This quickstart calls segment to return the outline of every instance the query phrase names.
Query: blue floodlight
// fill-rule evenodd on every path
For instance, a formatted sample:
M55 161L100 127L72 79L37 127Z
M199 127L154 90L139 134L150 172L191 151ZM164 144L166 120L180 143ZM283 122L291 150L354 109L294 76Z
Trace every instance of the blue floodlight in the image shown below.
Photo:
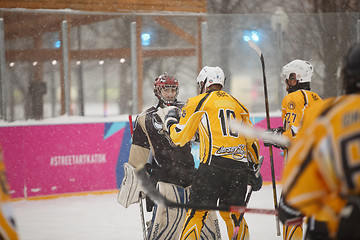
M251 39L250 36L246 35L243 35L243 39L246 43L247 42Z
M259 39L259 35L257 31L252 31L251 34L251 38L254 42L258 42L260 38Z
M60 48L61 46L61 41L59 40L57 41L56 41L54 45L56 49L57 48Z
M145 46L151 45L150 44L151 35L148 33L144 33L141 35L142 45Z
M250 31L248 30L244 30L243 33L243 39L246 43L247 42L250 40L255 41L253 42L258 42L260 39L260 35L258 31L254 30Z

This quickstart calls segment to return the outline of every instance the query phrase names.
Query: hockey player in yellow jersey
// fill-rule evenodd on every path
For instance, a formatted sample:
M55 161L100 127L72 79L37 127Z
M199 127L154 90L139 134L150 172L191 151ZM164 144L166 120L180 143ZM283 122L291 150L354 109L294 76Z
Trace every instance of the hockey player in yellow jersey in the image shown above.
M9 192L9 187L7 181L5 170L5 166L3 158L3 154L1 144L0 146L0 186L1 184L0 191L0 239L3 240L17 240L18 238L18 234L17 236L15 221L14 216L12 210L11 202Z
M327 99L323 102L309 109L309 114L305 117L303 125L294 144L290 149L288 161L284 171L283 202L307 216L313 216L319 220L326 221L328 235L316 236L308 239L360 239L360 109L360 43L350 49L345 59L342 74L345 95L338 97ZM287 221L283 210L280 205L279 216L281 221Z
M300 128L305 115L308 108L321 100L320 96L316 93L311 91L311 83L313 72L313 66L307 61L296 59L285 65L282 70L281 79L285 82L287 94L282 101L282 116L283 126L270 131L279 132L290 139L291 141L295 139ZM302 224L288 226L285 224L283 228L283 240L301 240L303 235ZM296 211L287 208L289 211L289 218L293 218L297 215ZM286 163L288 149L284 149L284 158ZM273 145L271 143L264 141L265 146ZM291 212L296 214L292 216ZM322 223L316 222L317 225ZM314 221L310 219L309 221ZM280 199L280 203L282 203Z
M303 118L308 107L312 106L313 104L321 99L317 93L311 91L310 86L313 73L313 67L309 62L297 59L292 61L283 67L281 77L285 82L288 95L285 96L282 102L282 117L284 130L283 134L291 139L295 137L301 125Z
M287 64L283 67L281 75L281 79L285 82L287 94L282 101L282 116L283 126L278 128L272 129L270 130L272 131L281 133L285 136L292 140L295 138L301 126L303 119L306 114L306 110L317 102L321 101L321 97L316 93L311 91L311 81L313 73L313 68L311 64L307 61L296 59ZM264 141L265 146L274 145L275 147L279 147L271 143Z
M200 165L192 183L190 195L190 203L216 206L219 199L219 205L243 205L249 180L254 191L258 191L262 185L261 174L257 179L253 171L258 165L259 149L258 140L246 138L229 127L229 119L236 119L244 124L252 126L249 117L249 112L238 100L222 90L226 78L221 68L205 66L200 72L197 78L199 96L188 99L180 114L170 110L165 117L165 127L170 133L171 138L176 145L182 146L191 140L194 136L198 134L200 145ZM180 240L200 239L200 232L207 217L208 211L189 209L183 227ZM248 239L249 235L247 223L243 217L240 221L240 213L222 212L220 213L226 224L229 238L232 238L235 228L239 227L237 239Z

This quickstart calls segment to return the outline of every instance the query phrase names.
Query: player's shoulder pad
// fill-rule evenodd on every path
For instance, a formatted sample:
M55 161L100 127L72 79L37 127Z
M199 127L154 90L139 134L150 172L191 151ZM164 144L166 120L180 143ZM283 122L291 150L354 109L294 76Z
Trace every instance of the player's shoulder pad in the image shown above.
M190 105L194 105L196 104L197 106L198 102L207 94L203 93L205 94L201 94L187 99L183 107L186 107Z
M177 102L173 105L181 109L182 108L184 107L185 103L186 102L180 101L175 101Z
M144 124L145 122L145 118L147 114L151 113L155 113L157 111L156 107L153 106L145 110L138 115L137 116L135 122L135 128L138 122L140 125L140 123Z

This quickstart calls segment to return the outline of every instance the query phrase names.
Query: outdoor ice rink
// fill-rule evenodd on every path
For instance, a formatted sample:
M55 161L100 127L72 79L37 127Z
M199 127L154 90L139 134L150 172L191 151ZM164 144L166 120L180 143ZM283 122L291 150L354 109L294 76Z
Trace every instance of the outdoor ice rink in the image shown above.
M21 240L139 240L143 239L142 232L141 222L138 204L133 205L126 209L117 202L117 193L109 193L107 194L93 194L78 196L63 197L51 199L39 200L21 200L13 203L14 212L18 226L18 230ZM245 218L248 222L250 233L250 238L256 240L270 240L283 239L276 235L276 224L275 217L270 215L249 214L245 214ZM264 185L260 192L253 192L251 199L248 206L254 208L273 208L273 195L272 185ZM219 220L222 235L222 239L228 239L226 233L226 228L222 220ZM278 197L280 194L280 188L277 188ZM150 219L150 214L146 214L147 219Z

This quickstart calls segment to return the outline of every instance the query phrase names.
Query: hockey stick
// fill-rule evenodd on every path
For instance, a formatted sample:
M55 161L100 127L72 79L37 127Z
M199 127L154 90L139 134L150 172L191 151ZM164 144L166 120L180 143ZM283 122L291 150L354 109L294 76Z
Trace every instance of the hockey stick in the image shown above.
M174 202L167 199L157 191L157 190L150 180L149 176L144 168L140 168L136 170L136 175L139 181L145 192L155 203L159 205L163 205L172 208L183 208L188 209L207 210L211 210L226 211L243 213L264 214L273 215L277 215L277 210L271 209L266 209L248 208L244 206L211 206L199 204L183 203Z
M240 224L243 218L244 214L245 213L241 213L241 214L238 221L235 226L236 226L234 230L233 237L232 235L232 240L236 240L238 235L238 232L240 228ZM258 178L260 174L260 170L263 162L264 156L260 156L259 161L258 169L257 170L255 174ZM244 203L245 207L247 206L253 191L252 188L252 186L250 186L249 193L247 195Z
M143 235L144 240L146 240L147 239L146 232L145 218L144 214L143 205L142 197L142 193L140 190L139 195L139 205L142 225ZM128 116L129 122L129 129L130 127L131 138L133 135L133 128L132 115L130 115Z
M267 128L270 129L269 105L267 87L266 77L265 72L265 66L264 57L261 51L257 45L249 39L248 43L251 48L254 49L259 56L261 61L263 76L264 93L265 97L266 116L267 122ZM273 150L271 145L269 148L270 162L271 166L272 184L273 189L274 207L276 210L278 207L277 197L276 188L275 175L273 157ZM277 236L280 236L280 228L279 219L276 215Z
M265 140L272 143L273 145L277 145L282 148L285 148L290 146L290 142L288 138L287 137L280 134L270 133L261 128L253 127L251 127L231 118L229 122L231 128L241 134L247 137L255 138L259 138L263 140Z
M146 230L145 219L143 207L142 194L142 193L140 190L139 197L140 203L139 203L141 218L142 225L143 235L144 240L148 239L147 238L146 234L147 236Z
M129 122L129 124L131 136L133 135L133 126L132 115L130 115L128 116Z

